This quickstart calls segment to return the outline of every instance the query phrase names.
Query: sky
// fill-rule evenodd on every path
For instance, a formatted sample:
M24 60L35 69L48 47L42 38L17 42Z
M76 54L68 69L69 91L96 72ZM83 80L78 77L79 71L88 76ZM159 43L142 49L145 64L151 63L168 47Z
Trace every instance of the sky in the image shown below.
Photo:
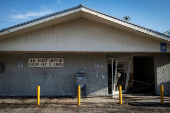
M130 22L152 29L159 32L163 33L169 30L170 30L170 0L0 0L0 30L11 26L15 25L43 16L66 9L77 6L80 4L82 4L86 6L99 11L110 15L118 18L123 19L124 16L128 16L132 18L131 19Z

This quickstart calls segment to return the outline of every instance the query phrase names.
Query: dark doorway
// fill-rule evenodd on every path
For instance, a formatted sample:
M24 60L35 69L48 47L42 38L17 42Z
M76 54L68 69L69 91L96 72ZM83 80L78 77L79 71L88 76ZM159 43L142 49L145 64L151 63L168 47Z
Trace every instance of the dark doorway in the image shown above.
M112 59L109 59L108 62L108 94L112 94L112 64ZM113 68L113 72L114 74L114 69L115 65L113 65L114 66Z
M153 94L155 91L155 87L154 70L154 57L152 56L135 56L133 59L133 64L134 68L133 79L134 77L133 81L133 85L134 84L132 88L129 88L129 93L136 93L149 94Z
M108 94L112 94L112 83L113 85L112 80L112 59L108 59ZM115 68L115 62L113 62L113 76L114 78Z
M112 94L112 65L110 64L108 64L108 94Z

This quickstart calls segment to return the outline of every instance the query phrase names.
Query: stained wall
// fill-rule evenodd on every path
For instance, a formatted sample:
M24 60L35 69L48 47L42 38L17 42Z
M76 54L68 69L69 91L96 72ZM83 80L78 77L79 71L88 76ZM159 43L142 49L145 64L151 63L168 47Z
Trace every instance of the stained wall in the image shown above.
M87 95L107 95L108 78L107 71L107 56L106 54L98 53L93 54L92 52L91 54L85 53L18 53L10 53L12 54L6 53L1 53L0 56L0 62L5 62L5 71L4 73L0 73L0 96L36 96L36 88L39 84L41 88L41 96L60 96L75 95L76 91L76 73L77 73L84 70L87 75L87 81L86 83ZM64 67L28 67L28 59L30 58L63 58L64 60ZM24 65L22 69L18 69L18 61L23 61ZM99 61L99 68L95 68L94 65L94 61Z

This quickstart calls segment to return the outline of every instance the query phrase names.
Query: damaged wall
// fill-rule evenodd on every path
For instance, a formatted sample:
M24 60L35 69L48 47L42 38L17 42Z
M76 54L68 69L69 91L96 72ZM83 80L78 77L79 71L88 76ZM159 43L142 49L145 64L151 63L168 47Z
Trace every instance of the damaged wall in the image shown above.
M84 70L87 75L86 90L87 88L87 95L107 95L108 78L107 73L107 54L96 54L74 53L34 53L16 54L18 53L13 54L1 53L0 56L0 62L5 62L5 71L4 73L0 73L0 96L36 96L36 88L39 84L41 87L41 96L54 96L71 95L75 95L76 91L76 74L80 71ZM64 67L57 68L55 67L41 67L43 68L37 67L28 67L28 58L63 58L64 60ZM24 63L23 69L18 69L18 61L23 61ZM100 63L100 67L98 68L94 68L94 61L99 61Z
M164 53L166 54L156 54L155 57L155 72L157 84L156 86L157 86L156 90L157 88L157 94L160 95L160 86L163 85L164 85L164 94L166 95L170 95L170 88L169 90L170 86L170 54L168 53Z

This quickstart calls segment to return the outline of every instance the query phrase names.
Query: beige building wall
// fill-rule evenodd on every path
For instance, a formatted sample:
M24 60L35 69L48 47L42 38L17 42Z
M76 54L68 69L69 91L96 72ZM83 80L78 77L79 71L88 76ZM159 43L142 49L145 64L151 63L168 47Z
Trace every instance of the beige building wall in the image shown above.
M83 23L81 19L78 19L74 20L63 23L49 27L40 29L26 33L21 35L0 40L0 51L75 51L79 52L83 51L98 52L160 52L160 42L159 41L140 36L120 30L110 26L100 23L86 19L84 19ZM170 52L170 45L167 45L167 51Z

